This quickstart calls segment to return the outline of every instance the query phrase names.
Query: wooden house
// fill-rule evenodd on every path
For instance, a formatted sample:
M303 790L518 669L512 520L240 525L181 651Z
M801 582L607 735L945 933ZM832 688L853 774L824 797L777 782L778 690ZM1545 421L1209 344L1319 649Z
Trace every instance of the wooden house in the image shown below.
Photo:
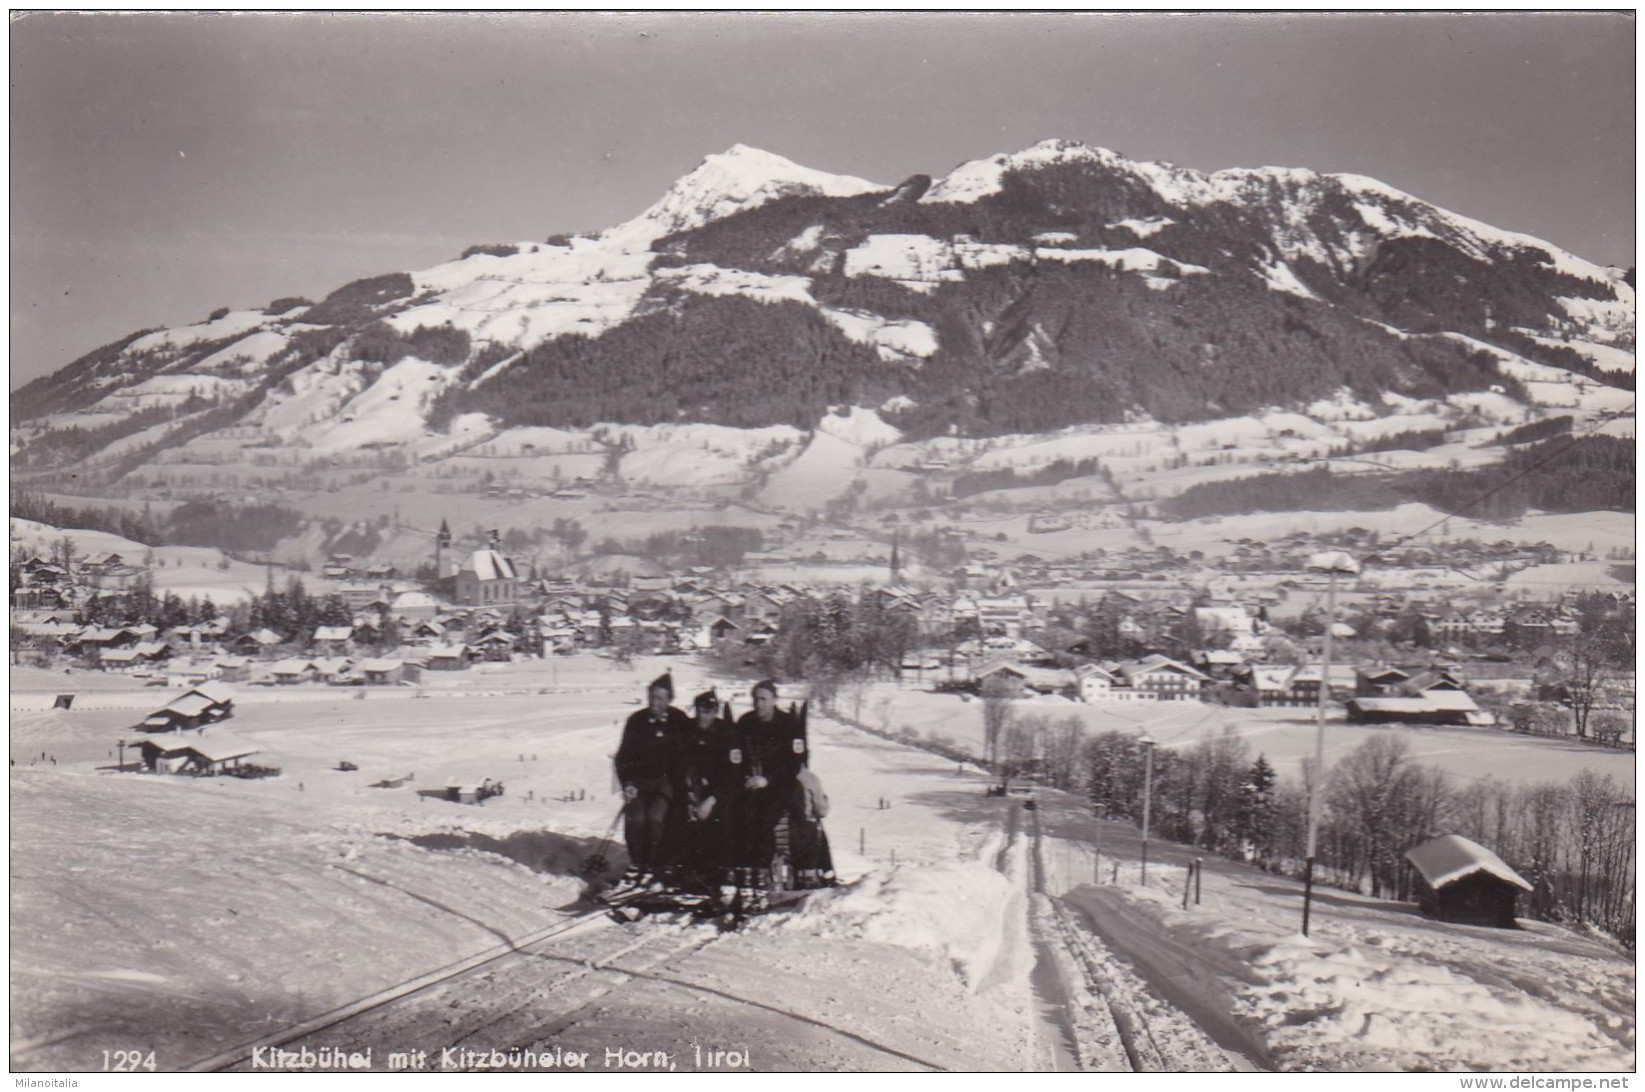
M1515 907L1518 894L1532 891L1533 887L1490 850L1466 838L1452 834L1432 839L1408 851L1406 857L1418 871L1423 882L1419 896L1419 907L1424 914L1446 921L1515 928Z

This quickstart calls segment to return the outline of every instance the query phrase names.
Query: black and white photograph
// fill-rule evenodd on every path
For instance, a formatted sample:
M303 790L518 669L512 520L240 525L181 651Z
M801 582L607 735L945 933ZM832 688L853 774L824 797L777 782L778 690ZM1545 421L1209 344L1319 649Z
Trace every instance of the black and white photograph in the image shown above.
M10 11L9 1064L19 1089L78 1088L184 1072L265 1084L598 1073L705 1086L744 1073L1214 1074L1213 1087L1391 1073L1429 1089L1628 1089L1636 1069L1636 19L1634 11Z

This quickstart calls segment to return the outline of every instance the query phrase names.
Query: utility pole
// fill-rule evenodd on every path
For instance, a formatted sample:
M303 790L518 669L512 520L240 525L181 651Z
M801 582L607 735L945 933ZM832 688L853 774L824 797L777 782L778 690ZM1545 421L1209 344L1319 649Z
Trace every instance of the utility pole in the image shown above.
M1093 841L1093 877L1094 883L1100 884L1100 855L1101 823L1106 811L1106 803L1095 803L1094 808L1095 817Z
M1329 698L1333 629L1336 622L1336 598L1338 573L1358 574L1360 569L1357 561L1345 552L1330 551L1314 555L1308 563L1307 568L1328 572L1327 606L1316 713L1316 733L1313 775L1310 783L1303 907L1302 934L1307 937L1309 931L1311 899L1324 776L1323 744L1327 702Z
M1153 755L1156 742L1144 728L1140 742L1145 754L1145 778L1141 849L1141 883L1146 886L1147 876L1149 837L1151 810L1151 792L1153 761Z

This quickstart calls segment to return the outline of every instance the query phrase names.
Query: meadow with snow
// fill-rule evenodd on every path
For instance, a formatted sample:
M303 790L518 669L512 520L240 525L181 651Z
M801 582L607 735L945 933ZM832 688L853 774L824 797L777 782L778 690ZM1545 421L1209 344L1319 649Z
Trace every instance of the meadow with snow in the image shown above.
M815 716L812 760L833 802L827 824L842 885L725 936L658 921L601 925L534 948L550 961L503 958L480 978L462 978L339 1025L317 1040L362 1048L639 1048L669 1052L688 1070L693 1042L745 1047L755 1069L1311 1071L1628 1070L1634 1065L1633 959L1594 937L1531 922L1520 933L1434 923L1408 905L1322 891L1311 937L1298 936L1298 885L1229 861L1207 861L1200 901L1181 909L1186 850L1155 841L1144 885L1135 827L1092 820L1082 801L1041 789L1038 813L988 795L982 771ZM12 752L12 1068L27 1071L95 1068L108 1040L155 1050L159 1069L184 1068L236 1045L269 1040L303 1019L565 920L581 909L575 867L609 833L617 807L608 758L645 679L670 666L683 692L717 681L747 709L741 686L684 663L575 657L499 666L350 697L333 690L242 688L230 728L283 772L264 781L114 773L110 768L133 722L165 693L105 691L70 711L40 709L29 697L75 688L73 677L14 668ZM507 792L477 807L440 800L444 784L502 779ZM1150 728L1177 746L1202 727L1183 710ZM1473 744L1469 768L1482 772L1488 741L1435 737L1427 756ZM1558 750L1546 747L1500 766L1545 775ZM1281 760L1289 727L1250 740ZM940 722L951 733L974 711L955 702ZM57 836L72 815L77 837Z

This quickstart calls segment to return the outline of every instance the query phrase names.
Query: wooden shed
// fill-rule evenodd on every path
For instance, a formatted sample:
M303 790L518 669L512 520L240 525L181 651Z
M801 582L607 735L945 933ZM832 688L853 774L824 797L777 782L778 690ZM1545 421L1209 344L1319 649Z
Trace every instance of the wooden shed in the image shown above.
M1530 892L1533 887L1490 850L1464 837L1455 834L1437 837L1408 851L1406 856L1421 875L1419 906L1424 914L1446 921L1515 928L1515 903L1520 892Z

